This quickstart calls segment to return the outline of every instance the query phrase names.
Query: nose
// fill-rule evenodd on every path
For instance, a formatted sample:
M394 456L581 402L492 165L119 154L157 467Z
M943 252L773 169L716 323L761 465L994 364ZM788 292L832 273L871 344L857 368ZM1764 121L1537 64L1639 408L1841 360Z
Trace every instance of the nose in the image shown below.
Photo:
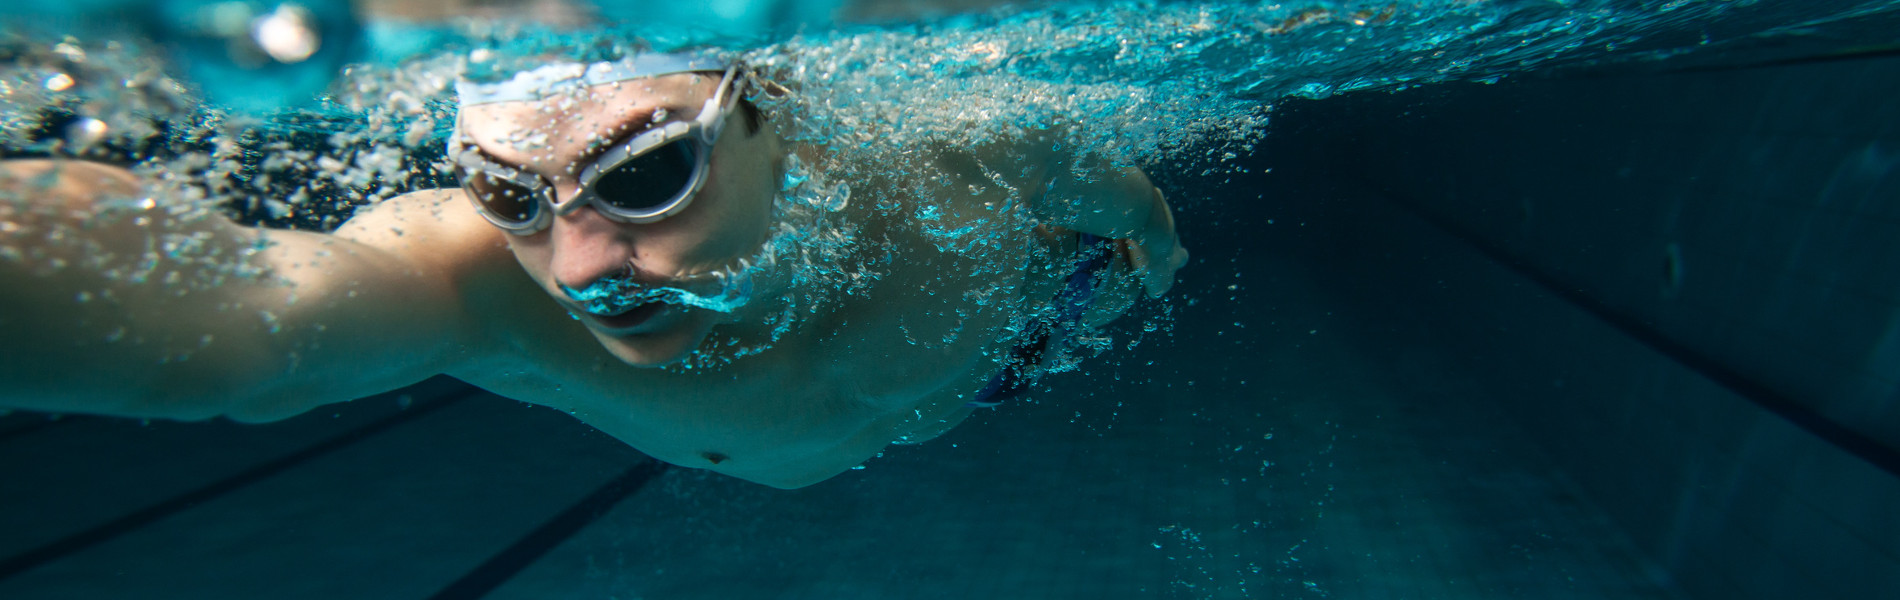
M583 207L569 214L557 217L548 231L552 253L550 272L557 284L574 289L584 289L599 279L623 273L634 258L634 243L625 226L605 218L591 207Z

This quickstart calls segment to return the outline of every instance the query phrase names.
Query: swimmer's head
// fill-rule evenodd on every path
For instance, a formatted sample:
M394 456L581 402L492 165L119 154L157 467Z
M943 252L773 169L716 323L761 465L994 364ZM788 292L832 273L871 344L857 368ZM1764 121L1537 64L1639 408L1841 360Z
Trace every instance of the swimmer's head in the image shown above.
M702 55L640 55L612 62L547 64L500 81L458 84L461 107L449 154L462 177L463 193L498 227L521 265L549 295L574 314L613 355L633 365L654 366L677 362L694 350L715 324L741 319L751 298L753 276L770 235L782 153L778 137L760 127L758 113L743 98L746 77L739 66Z

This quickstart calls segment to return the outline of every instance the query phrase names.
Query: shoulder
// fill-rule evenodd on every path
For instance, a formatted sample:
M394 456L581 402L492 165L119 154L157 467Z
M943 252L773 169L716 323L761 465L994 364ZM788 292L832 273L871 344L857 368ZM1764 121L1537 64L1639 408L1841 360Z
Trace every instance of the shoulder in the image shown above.
M332 234L374 264L362 265L354 282L359 289L377 289L376 297L399 304L419 304L428 319L439 322L442 342L454 347L454 360L438 365L447 372L460 375L467 364L510 356L518 341L539 327L544 328L559 314L529 278L524 276L509 247L506 235L474 211L459 188L414 191L359 210ZM509 318L488 318L507 314Z
M441 300L453 302L466 317L494 308L494 302L522 299L539 300L538 291L522 276L503 232L491 225L469 206L462 190L450 188L415 191L360 210L333 233L335 237L370 250L384 272L405 274L388 284L431 287L446 295Z
M24 194L36 204L45 203L73 209L88 209L100 199L115 197L131 197L140 193L141 183L136 175L124 168L90 161L67 159L0 159L0 195ZM15 207L0 205L0 214L5 214Z
M335 236L382 250L417 267L437 272L462 273L487 267L509 256L504 234L489 224L470 208L460 190L451 188L411 192L362 209L335 231ZM512 260L502 260L502 264L512 264Z

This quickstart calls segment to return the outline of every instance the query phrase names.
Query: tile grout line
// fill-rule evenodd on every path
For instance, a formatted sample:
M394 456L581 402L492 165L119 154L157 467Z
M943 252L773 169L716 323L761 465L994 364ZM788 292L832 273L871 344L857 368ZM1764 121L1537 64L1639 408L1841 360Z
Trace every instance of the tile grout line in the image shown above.
M411 409L338 435L293 453L250 468L241 472L77 533L72 534L11 557L0 559L0 581L110 540L215 498L266 479L315 458L331 453L474 395L476 390L468 389L442 400Z
M1526 279L1624 334L1745 399L1755 406L1778 416L1829 445L1856 457L1893 476L1900 477L1900 452L1868 436L1834 421L1761 383L1750 378L1643 323L1513 258L1499 248L1463 231L1385 190L1377 195L1393 205L1457 239L1497 264Z
M494 591L546 554L605 514L619 502L637 492L666 471L667 464L649 458L636 464L559 513L429 597L433 600L460 600L481 598Z

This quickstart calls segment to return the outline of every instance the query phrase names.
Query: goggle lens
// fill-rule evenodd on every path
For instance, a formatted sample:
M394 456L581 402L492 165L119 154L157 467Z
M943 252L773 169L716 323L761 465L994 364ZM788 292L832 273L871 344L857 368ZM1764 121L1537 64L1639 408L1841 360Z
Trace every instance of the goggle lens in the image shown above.
M691 184L697 162L696 147L689 138L681 138L667 143L644 154L621 163L601 174L592 184L592 188L602 202L620 211L639 214L646 214L665 209L670 202L678 199Z
M465 192L495 219L514 224L524 224L533 220L541 204L539 194L520 184L482 171L464 172L462 184Z

